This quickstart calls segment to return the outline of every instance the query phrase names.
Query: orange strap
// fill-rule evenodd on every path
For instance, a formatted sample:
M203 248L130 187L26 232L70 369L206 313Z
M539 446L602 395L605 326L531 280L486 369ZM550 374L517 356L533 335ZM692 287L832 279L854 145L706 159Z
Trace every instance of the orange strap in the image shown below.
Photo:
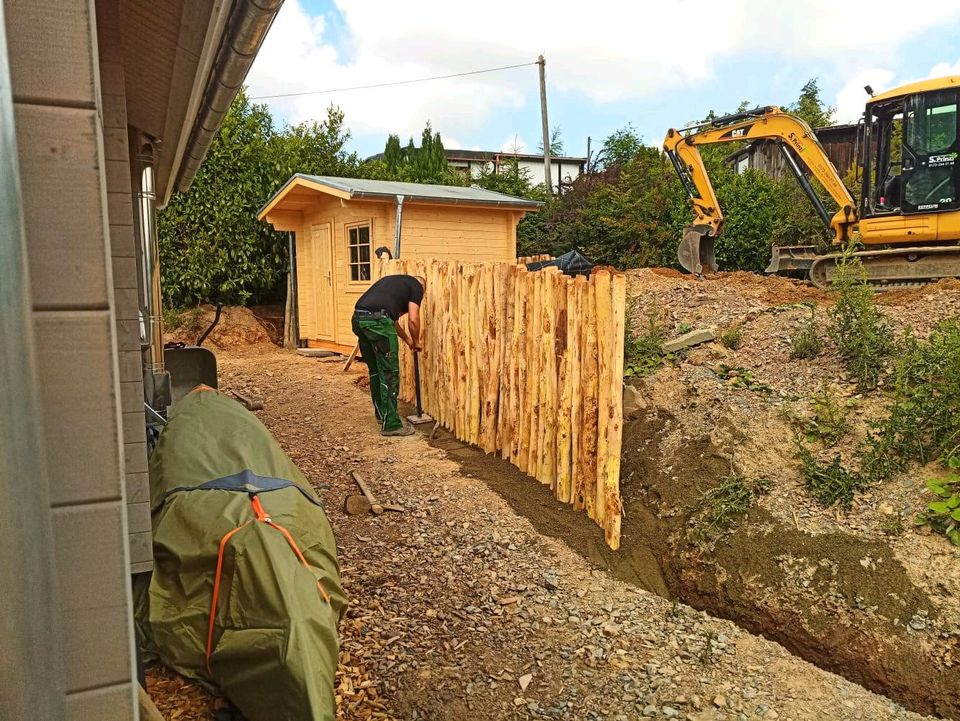
M210 667L210 658L212 651L212 644L213 638L215 617L220 585L224 552L227 544L232 536L251 522L248 521L231 530L224 535L220 542L212 597L205 657L208 674L212 673Z
M291 547L293 551L304 567L309 568L309 564L290 533L286 528L274 522L265 511L258 496L254 495L252 498L252 504L258 521L263 522L282 533ZM329 596L318 579L317 584L320 595L326 602L330 601Z
M223 560L225 549L231 537L252 521L248 521L226 533L222 538L220 542L212 597L205 657L206 661L207 672L212 675L210 660L213 648L213 639L215 616L219 594ZM287 529L275 523L265 511L257 495L252 495L251 499L256 521L264 523L281 532L302 564L309 569L309 565L294 539ZM330 599L321 582L318 578L317 585L320 596L329 604Z

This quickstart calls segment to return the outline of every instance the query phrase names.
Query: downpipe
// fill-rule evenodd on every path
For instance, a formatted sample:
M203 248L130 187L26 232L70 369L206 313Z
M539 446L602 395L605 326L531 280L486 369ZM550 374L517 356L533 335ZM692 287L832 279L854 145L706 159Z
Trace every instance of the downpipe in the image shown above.
M143 353L143 366L145 401L151 408L165 410L171 403L170 378L165 368L163 343L162 298L156 213L155 158L157 141L142 134L137 140L133 155L134 161L133 166L137 241L136 246L139 270L141 349Z

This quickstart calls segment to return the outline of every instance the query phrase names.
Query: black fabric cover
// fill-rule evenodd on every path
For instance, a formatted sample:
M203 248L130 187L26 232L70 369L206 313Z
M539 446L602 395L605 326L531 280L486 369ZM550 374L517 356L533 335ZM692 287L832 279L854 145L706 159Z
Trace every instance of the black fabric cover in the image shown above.
M574 276L580 275L589 276L592 270L593 264L576 250L572 250L554 259L545 261L539 261L527 264L527 269L533 271L540 270L547 267L558 267L565 275Z

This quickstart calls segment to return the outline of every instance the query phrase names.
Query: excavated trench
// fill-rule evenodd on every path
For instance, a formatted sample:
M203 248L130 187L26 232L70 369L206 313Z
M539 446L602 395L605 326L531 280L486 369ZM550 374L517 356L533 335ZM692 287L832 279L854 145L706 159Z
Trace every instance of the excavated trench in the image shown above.
M672 458L663 458L659 441L670 418L652 413L628 423L624 430L621 488L624 506L621 549L611 552L593 523L571 507L557 503L548 488L535 483L510 464L466 445L441 430L433 443L459 463L465 472L484 481L545 535L558 538L617 578L662 596L730 620L753 633L767 637L806 660L886 696L915 711L960 720L960 667L951 661L950 643L916 627L937 618L937 609L924 592L912 583L903 567L886 545L842 533L811 535L785 524L760 507L753 507L738 527L708 551L691 542L688 531L691 510L698 496L730 473L729 461L706 439L694 440Z

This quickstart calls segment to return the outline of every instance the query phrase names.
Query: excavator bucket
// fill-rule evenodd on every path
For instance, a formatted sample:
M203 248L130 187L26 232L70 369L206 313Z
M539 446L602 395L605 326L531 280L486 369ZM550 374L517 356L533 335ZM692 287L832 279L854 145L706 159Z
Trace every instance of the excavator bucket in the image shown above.
M708 225L691 225L685 227L682 240L678 249L678 259L681 266L689 272L701 276L705 273L717 272L718 268L715 257L714 241L715 241L714 229Z

